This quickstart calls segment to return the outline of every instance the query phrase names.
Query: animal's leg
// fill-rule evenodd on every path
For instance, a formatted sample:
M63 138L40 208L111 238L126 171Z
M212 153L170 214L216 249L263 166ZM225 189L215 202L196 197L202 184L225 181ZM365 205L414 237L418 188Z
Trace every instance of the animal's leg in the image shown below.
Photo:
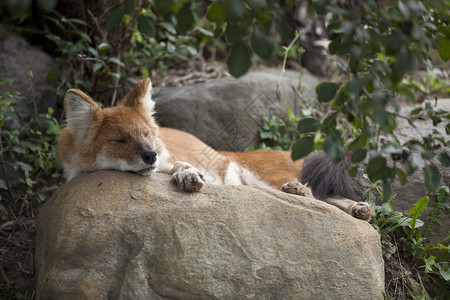
M364 202L358 202L350 199L334 196L336 197L329 197L323 200L328 203L335 206L340 209L356 218L361 219L366 221L370 221L374 215L373 207L369 204ZM301 183L296 179L283 185L281 188L282 191L288 193L308 197L315 198L311 190L308 186Z
M203 174L198 170L188 163L179 161L174 163L173 168L171 172L173 175L174 180L179 188L184 191L193 192L199 191L205 184L205 178Z
M374 210L372 206L365 202L357 202L346 198L336 197L327 197L324 201L335 206L351 215L356 218L364 220L370 222L374 215Z
M294 180L289 182L282 185L281 190L282 191L291 194L314 198L311 189L306 185L301 184L297 179Z

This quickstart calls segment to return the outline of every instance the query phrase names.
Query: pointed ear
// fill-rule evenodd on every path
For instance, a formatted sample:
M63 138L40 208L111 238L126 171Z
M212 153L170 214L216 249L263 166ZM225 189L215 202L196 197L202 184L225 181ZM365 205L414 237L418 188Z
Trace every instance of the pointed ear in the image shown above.
M66 92L65 99L65 107L66 113L67 125L72 134L73 134L80 138L85 138L90 128L92 123L92 119L94 112L101 108L100 106L94 102L91 98L81 91L77 89L71 89Z
M121 105L130 107L135 108L142 111L149 116L152 116L154 113L154 107L155 103L152 99L152 84L150 78L146 78L139 81L118 104Z

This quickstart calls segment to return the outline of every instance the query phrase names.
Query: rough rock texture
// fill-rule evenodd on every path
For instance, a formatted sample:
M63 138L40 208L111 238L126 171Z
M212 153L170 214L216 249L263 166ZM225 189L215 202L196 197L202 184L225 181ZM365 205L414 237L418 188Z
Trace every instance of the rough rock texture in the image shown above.
M56 99L56 89L51 86L47 75L46 68L52 63L52 59L49 55L37 48L29 45L23 38L8 32L5 39L0 41L0 68L1 74L0 79L10 78L15 80L13 83L0 88L0 92L18 90L25 98L18 100L23 104L32 112L34 112L34 100L36 101L38 109L42 112L47 112L47 107L54 107ZM31 70L33 73L33 79L28 75Z
M383 299L384 273L379 236L368 223L351 217L332 206L314 199L299 197L271 190L264 190L243 186L206 186L202 192L191 194L177 191L167 175L157 174L149 178L123 172L102 171L81 175L61 187L45 205L38 216L36 262L38 278L38 299L317 299Z
M280 71L275 69L266 69L259 71L252 72L238 79L230 78L218 81L168 89L157 94L154 98L156 102L157 119L162 126L179 129L193 134L217 150L243 151L249 146L258 146L258 128L263 122L263 115L276 115L284 118L288 116L287 105L298 114L299 102L306 98L315 98L315 88L319 82L317 78L307 73L302 74L292 71L287 71L283 77L277 95L277 88L280 75ZM300 97L298 90L299 80L306 89Z

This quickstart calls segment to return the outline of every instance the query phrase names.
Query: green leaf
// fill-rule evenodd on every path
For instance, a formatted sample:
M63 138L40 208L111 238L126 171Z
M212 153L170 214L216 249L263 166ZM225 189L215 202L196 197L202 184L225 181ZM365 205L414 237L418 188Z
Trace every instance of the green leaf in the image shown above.
M124 15L123 11L119 8L114 8L107 13L105 17L105 20L108 27L113 28L117 27L121 24L122 20L122 16Z
M427 195L422 198L415 203L414 202L413 207L406 215L410 216L413 215L410 223L410 227L413 229L417 228L416 227L417 218L419 217L421 212L423 212L428 205L429 201L429 196Z
M450 59L450 40L447 38L439 35L438 38L439 44L438 53L442 60L446 61Z
M92 70L95 74L96 73L103 67L103 64L99 62L98 62L94 64L92 68Z
M368 138L367 134L364 133L357 137L355 141L349 145L349 149L353 151L357 151L356 150L365 148L367 143Z
M108 58L107 62L111 62L121 66L123 67L125 66L123 62L121 62L118 58L114 57L109 57L111 58Z
M33 170L32 166L29 165L29 164L19 161L17 161L13 164L20 167L24 173L25 175L25 177L29 177L29 173Z
M376 156L370 160L367 166L367 171L369 178L373 181L377 180L381 178L382 178L385 173L386 165L386 159L380 156Z
M94 57L98 57L99 55L97 50L92 47L88 47L89 54L90 52Z
M62 40L61 39L59 36L51 34L47 34L49 35L45 35L46 38L51 40L56 43L58 43Z
M291 158L295 161L303 157L304 157L313 151L314 145L314 138L311 136L304 136L304 137L296 141L292 147Z
M399 87L399 93L403 94L404 95L410 99L411 101L416 102L416 99L414 94L410 88L404 87Z
M251 43L253 51L260 57L264 59L268 59L271 55L275 48L275 43L261 30L259 26L258 25L255 29L254 34L253 32Z
M29 141L22 141L22 146L26 147L32 152L36 152L38 151L38 147L36 145Z
M386 112L385 107L387 101L386 96L382 91L378 92L378 91L371 95L371 97L370 102L372 110L372 117L373 121L384 127L385 126L387 125L389 117L388 113Z
M247 72L251 64L250 57L250 52L247 46L243 43L239 43L232 46L230 52L229 56L227 59L227 66L231 74L236 78L241 76Z
M0 189L7 190L7 186L5 182L5 181L0 179Z
M165 14L171 10L174 3L174 0L155 0L153 1L154 5L154 9L157 14Z
M104 51L109 49L112 47L107 43L101 43L98 47L98 48L100 51Z
M176 28L179 33L184 34L193 28L195 21L189 2L187 2L180 10L177 14L176 19L177 17L177 21Z
M299 133L307 133L312 132L316 130L320 124L318 121L313 118L305 118L303 119L302 119L298 122L297 129Z
M349 98L347 93L342 90L338 95L335 100L334 103L337 106L342 106L347 100Z
M14 79L12 78L7 78L0 80L0 86L1 86L13 83L14 81Z
M323 82L316 87L316 91L318 98L319 102L328 102L332 100L340 87L340 84L333 83L331 82Z
M214 22L223 22L225 19L226 12L227 10L224 5L221 4L221 2L214 2L208 7L207 14L207 19Z
M275 24L276 29L280 36L282 41L285 41L289 39L291 35L291 31L290 29L284 21L281 15L278 11L273 11L274 18Z
M391 191L391 185L389 181L388 180L384 180L383 183L383 187L382 202L384 203L388 203L390 199Z
M38 6L45 10L45 11L49 12L53 10L56 6L57 2L57 0L38 0L37 2Z
M244 4L242 0L229 0L229 13L233 19L239 19L243 17L245 12L245 8Z
M407 177L404 171L399 168L396 168L395 170L398 178L399 178L400 181L402 185L405 185L407 181Z
M87 34L84 32L80 30L68 30L68 32L74 33L78 35L83 39L89 43L92 43L92 41L88 34Z
M437 189L436 193L438 196L438 202L442 203L446 202L447 199L450 195L450 190L448 186L442 186Z
M405 74L405 73L413 71L415 68L416 61L414 56L411 51L403 49L397 54L396 59L392 65L393 69L393 80L398 82L402 79Z
M74 18L68 18L62 17L61 20L62 22L67 23L74 23L88 27L89 25L84 21L80 19Z
M425 176L425 184L428 190L431 191L437 189L440 183L441 177L440 173L436 166L430 164L425 166L424 170Z
M326 138L323 144L323 149L327 155L327 156L332 163L335 164L341 161L344 157L344 150L341 137L340 138L340 133L337 129L332 129L329 134Z
M367 151L364 149L357 149L352 153L351 160L353 163L357 163L363 161L365 158L367 154Z
M350 99L355 100L359 99L359 96L363 88L366 83L366 80L361 78L354 78L348 83L347 87L348 95Z
M321 130L323 130L325 132L329 132L329 130L336 127L336 122L337 112L332 112L326 117L325 118L321 125Z
M403 16L407 19L411 18L410 17L410 12L408 6L406 5L401 1L398 2L399 9Z
M438 265L439 271L440 274L443 279L447 282L449 282L450 280L450 269L447 263L446 267L447 266L445 269L442 265Z
M174 35L177 33L174 27L171 23L167 22L160 22L159 25L163 28L170 33Z
M247 28L239 25L237 24L232 23L228 25L226 32L226 37L229 43L234 44L241 42L241 41L247 34Z
M148 36L152 36L154 32L154 26L152 20L148 17L141 15L140 14L137 18L138 26L139 31L144 34Z
M445 168L446 167L450 166L450 153L448 152L443 152L438 155L439 160L442 164Z
M264 8L268 5L267 4L266 0L244 0L248 5L250 8L255 10L260 8Z
M205 36L210 37L214 37L214 33L210 31L200 27L197 27L196 29Z

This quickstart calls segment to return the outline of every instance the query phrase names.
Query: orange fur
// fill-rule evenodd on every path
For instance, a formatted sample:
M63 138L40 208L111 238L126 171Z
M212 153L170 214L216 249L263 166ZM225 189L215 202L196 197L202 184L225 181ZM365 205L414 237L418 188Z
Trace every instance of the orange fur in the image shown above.
M58 143L60 157L68 180L82 172L90 172L101 169L110 169L133 172L143 175L148 175L156 171L164 172L172 175L179 188L186 191L199 191L203 186L205 180L217 184L237 184L277 188L289 193L311 196L311 191L299 182L304 164L304 160L292 161L289 151L271 151L259 150L242 153L216 151L192 135L178 130L158 127L152 116L154 103L151 99L151 83L149 79L143 79L115 107L103 109L88 96L79 90L68 90L65 99L68 126L61 132ZM348 199L341 199L334 194L324 200L357 217L364 219L368 219L367 207L363 205L355 206L355 201ZM327 166L318 176L336 174L339 178L332 176L329 182L336 184L343 173L331 173L327 170L332 168ZM321 166L321 161L316 159L311 161ZM312 176L320 184L321 178ZM305 168L310 165L305 162Z

